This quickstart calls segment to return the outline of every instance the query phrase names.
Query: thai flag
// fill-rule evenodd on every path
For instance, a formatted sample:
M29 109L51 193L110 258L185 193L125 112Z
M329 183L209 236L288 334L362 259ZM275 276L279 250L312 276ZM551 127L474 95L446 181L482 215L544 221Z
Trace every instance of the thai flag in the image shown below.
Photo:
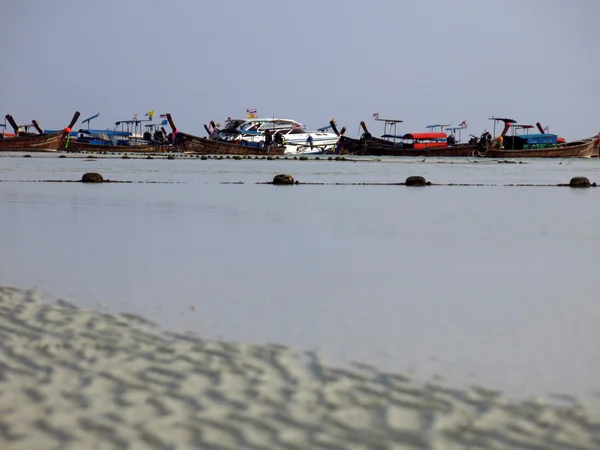
M459 124L459 127L465 127L467 126L467 122L468 121L464 120Z
M246 110L247 114L255 114L257 113L257 109L255 108L247 108Z
M379 119L379 113L377 112L378 113L373 113L373 118L375 119Z
M167 117L166 114L162 114L158 117L161 118L166 118Z

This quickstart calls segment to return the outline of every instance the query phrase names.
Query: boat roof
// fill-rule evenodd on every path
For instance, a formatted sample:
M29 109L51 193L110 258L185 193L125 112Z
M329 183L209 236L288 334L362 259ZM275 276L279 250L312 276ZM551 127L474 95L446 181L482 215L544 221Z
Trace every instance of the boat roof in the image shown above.
M330 129L332 129L332 126L330 125L328 125L317 129L317 131L321 132L325 132Z
M99 111L98 113L87 118L81 121L82 125L84 123L89 122L93 119L98 117L99 115Z
M503 121L506 123L516 123L517 121L513 119L508 118L504 118L492 116L488 119L490 120L499 121Z
M404 135L403 138L406 139L414 139L418 140L425 139L439 139L441 138L446 139L447 137L446 133L440 132L433 132L429 133L409 133Z
M451 123L449 124L435 124L427 125L426 128L447 127L451 126L453 124Z
M226 120L229 122L230 121L239 121L249 123L283 123L296 124L301 125L300 122L291 119L277 118L261 118L239 119L232 119L234 118Z
M514 123L510 125L512 126L511 127L517 128L528 129L534 128L534 126L532 125L523 125Z
M118 136L131 136L132 133L128 132L116 131L107 130L93 129L80 129L79 128L78 133L88 134L92 135L93 134L102 134Z
M123 123L124 124L138 124L142 122L142 120L138 120L140 119L136 120L124 120L115 122L115 126L117 126Z
M404 120L394 119L390 119L376 118L373 120L379 121L383 121L387 123L402 123L403 121Z
M464 127L456 126L457 127L452 127L444 128L448 131L453 131L466 129L468 127Z

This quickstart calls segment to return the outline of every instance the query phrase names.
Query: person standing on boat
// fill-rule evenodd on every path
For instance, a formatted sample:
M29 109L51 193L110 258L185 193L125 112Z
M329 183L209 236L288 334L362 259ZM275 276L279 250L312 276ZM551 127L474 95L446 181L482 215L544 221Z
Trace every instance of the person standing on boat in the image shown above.
M264 141L265 149L267 153L270 151L272 142L272 137L271 132L270 130L266 130L265 133L265 139Z
M220 123L218 123L214 128L211 133L211 136L210 134L211 139L216 140L218 139L219 131L220 131L219 129Z
M312 135L309 134L307 138L307 142L309 145L312 150L313 148L313 139Z

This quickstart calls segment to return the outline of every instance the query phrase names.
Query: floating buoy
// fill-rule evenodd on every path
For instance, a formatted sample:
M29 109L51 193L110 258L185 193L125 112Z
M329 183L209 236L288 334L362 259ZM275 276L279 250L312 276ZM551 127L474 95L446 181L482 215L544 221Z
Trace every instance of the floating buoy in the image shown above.
M287 174L277 174L273 179L272 183L275 185L291 185L295 184L295 180L294 179L291 175Z
M103 177L100 173L85 173L82 177L81 181L85 183L100 183L104 181Z
M573 177L570 181L569 185L570 187L579 188L586 188L591 186L591 184L588 178L584 177Z
M410 176L406 179L405 184L408 186L423 186L427 185L427 182L425 178L421 176Z

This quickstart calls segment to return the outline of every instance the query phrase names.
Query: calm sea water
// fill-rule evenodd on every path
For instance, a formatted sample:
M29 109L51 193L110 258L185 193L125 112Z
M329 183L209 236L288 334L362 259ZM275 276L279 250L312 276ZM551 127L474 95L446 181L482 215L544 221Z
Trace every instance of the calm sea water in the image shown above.
M303 350L315 350L334 363L362 361L391 370L414 370L427 376L437 373L460 384L478 384L503 389L512 394L571 393L598 404L600 361L600 297L597 283L600 266L600 189L579 190L555 187L531 187L277 186L253 184L271 180L276 173L289 173L301 181L398 182L412 174L440 183L563 183L580 174L600 183L600 160L529 161L525 164L499 164L495 161L415 160L369 162L100 159L60 159L54 156L41 158L0 158L0 180L79 179L85 171L97 171L114 180L179 182L171 184L0 183L0 283L36 288L81 305L116 312L126 311L143 315L170 329L195 331L206 337L257 343L278 342Z

